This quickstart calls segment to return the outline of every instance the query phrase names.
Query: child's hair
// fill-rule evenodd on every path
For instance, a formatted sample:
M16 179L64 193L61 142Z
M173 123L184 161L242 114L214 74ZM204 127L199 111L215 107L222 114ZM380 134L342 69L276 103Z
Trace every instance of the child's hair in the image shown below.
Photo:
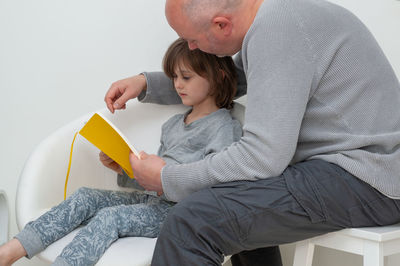
M233 105L233 98L236 94L237 76L233 60L230 56L223 57L219 57L215 55L205 53L198 49L194 50L190 50L187 43L184 39L180 38L171 44L166 53L163 60L163 68L165 73L169 78L174 79L176 67L181 63L202 77L209 81L211 95L215 97L216 104L218 108L225 108L230 109Z

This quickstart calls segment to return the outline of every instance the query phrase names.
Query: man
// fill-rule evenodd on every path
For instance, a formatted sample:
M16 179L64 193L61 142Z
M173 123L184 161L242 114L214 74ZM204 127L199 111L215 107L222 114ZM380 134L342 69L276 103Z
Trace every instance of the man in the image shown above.
M238 53L235 58L239 77L238 96L248 93L243 136L240 141L221 152L199 162L168 167L158 156L143 154L141 160L131 155L131 163L139 184L179 202L166 220L157 242L152 265L220 265L224 255L241 254L234 256L234 265L247 265L240 259L256 260L280 244L293 242L348 227L387 225L400 221L400 117L398 109L400 105L400 85L390 65L372 35L358 19L345 9L324 1L314 0L166 0L166 16L169 23L179 36L187 40L189 47L222 56ZM172 86L161 73L145 73L113 84L107 94L105 99L110 110L123 108L127 100L138 96L143 102L177 103L177 97L167 90ZM265 265L269 265L268 257L263 260Z

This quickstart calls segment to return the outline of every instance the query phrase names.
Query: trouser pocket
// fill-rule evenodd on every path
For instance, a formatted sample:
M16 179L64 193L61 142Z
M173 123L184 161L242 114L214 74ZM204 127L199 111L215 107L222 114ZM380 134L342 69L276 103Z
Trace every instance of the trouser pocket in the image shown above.
M305 211L308 215L312 223L317 223L326 221L327 213L326 206L317 184L312 177L317 174L315 170L310 162L302 163L289 167L284 171L283 176L285 178L286 184L288 190L298 203ZM322 175L319 172L318 175Z

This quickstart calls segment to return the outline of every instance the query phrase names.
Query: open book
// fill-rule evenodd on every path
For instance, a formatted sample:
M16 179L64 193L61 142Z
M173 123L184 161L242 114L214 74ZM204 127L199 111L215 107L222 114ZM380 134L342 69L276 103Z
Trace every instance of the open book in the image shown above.
M130 144L125 136L119 131L117 127L112 124L109 120L99 113L95 113L86 123L79 133L81 135L98 148L120 165L130 178L134 177L132 169L129 160L129 154L131 150L135 155L139 157L139 155L135 148Z

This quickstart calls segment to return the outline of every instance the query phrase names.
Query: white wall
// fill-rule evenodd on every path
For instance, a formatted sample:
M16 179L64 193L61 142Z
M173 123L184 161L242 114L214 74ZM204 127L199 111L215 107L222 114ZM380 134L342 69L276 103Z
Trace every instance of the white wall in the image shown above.
M395 70L400 79L400 29L400 0L328 0L345 7L350 10L360 18L368 27L377 39Z
M164 16L164 1L158 0L87 0L83 1L73 0L66 1L56 0L0 0L0 89L2 102L0 106L1 125L0 138L0 188L7 192L10 211L10 237L17 233L14 208L14 202L18 176L28 155L41 140L61 126L85 113L104 107L103 98L106 91L113 81L147 70L161 70L161 59L168 44L177 37L169 27ZM391 59L397 72L400 73L400 40L398 36L400 25L400 1L392 0L333 0L352 10L364 20L382 44L385 52ZM342 255L324 250L316 250L316 264L328 266L328 262L322 259L334 256L337 261L331 265L354 266L361 265L359 259ZM36 260L29 261L24 259L14 265L47 265ZM289 246L284 248L285 260L288 264L291 260L292 250ZM390 258L389 265L398 265L400 260Z

